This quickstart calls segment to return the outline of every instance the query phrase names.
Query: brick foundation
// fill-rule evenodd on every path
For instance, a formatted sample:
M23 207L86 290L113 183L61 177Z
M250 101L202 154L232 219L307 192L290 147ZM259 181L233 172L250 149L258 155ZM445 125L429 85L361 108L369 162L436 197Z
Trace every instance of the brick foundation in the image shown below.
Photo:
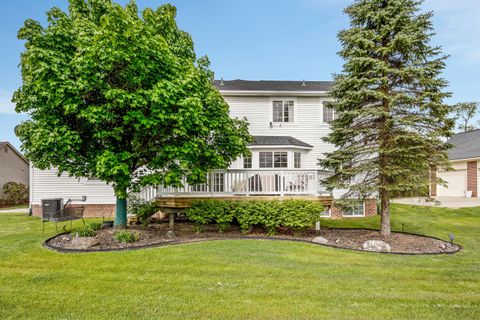
M107 218L109 217L113 219L115 216L115 204L88 204L84 206L85 208L83 216L88 218L91 217L95 217L99 218L103 217ZM42 217L42 210L40 205L32 205L32 216Z
M472 197L478 197L477 182L477 173L478 171L477 167L478 167L477 161L469 161L471 162L467 162L467 191L472 191Z
M377 215L377 206L376 199L366 199L364 203L364 210L365 216L363 217L369 217ZM333 206L331 209L331 218L333 219L337 219L350 218L348 217L344 217L342 214L342 209L339 207Z

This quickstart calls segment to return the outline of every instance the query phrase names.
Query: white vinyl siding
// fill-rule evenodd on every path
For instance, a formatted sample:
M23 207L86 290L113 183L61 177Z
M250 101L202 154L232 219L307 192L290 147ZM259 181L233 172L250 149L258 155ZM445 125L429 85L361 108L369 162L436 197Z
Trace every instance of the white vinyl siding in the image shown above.
M322 141L322 137L325 137L330 131L330 126L322 124L322 102L326 100L322 97L298 97L294 99L295 103L295 124L274 123L273 126L269 126L272 119L272 98L268 96L227 96L224 97L230 108L230 112L231 116L241 118L246 117L249 123L249 131L251 135L291 136L313 146L313 150L306 150L302 152L302 169L311 170L321 169L318 165L318 159L325 158L324 153L333 152L334 146ZM240 161L232 165L232 168L243 169L243 162L241 158ZM258 164L258 154L253 156L253 167L255 168Z
M31 183L31 191L32 189L31 200L32 204L40 205L42 199L57 198L63 198L64 203L69 199L81 199L83 195L87 197L85 204L115 204L116 200L112 187L104 182L96 181L90 181L86 178L80 178L70 177L65 174L58 176L57 170L53 169L43 170L32 168L31 171L32 176Z

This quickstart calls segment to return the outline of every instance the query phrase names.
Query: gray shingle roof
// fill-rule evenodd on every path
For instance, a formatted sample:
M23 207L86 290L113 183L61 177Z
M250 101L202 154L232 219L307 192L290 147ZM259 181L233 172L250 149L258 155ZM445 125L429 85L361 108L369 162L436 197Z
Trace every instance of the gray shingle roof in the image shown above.
M283 81L261 80L257 81L245 80L215 80L214 83L219 90L232 91L289 91L312 92L310 91L326 92L331 89L333 82L331 81Z
M313 148L313 146L309 144L290 136L253 136L253 141L248 145L253 146L296 146L308 148Z
M467 132L457 134L451 137L447 142L453 146L448 152L449 158L451 160L467 159L480 157L480 129Z

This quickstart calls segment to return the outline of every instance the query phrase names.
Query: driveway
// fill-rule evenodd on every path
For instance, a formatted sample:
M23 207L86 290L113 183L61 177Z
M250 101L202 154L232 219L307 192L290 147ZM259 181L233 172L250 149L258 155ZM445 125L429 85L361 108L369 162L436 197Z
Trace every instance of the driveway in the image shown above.
M435 200L440 202L439 207L450 208L475 207L480 207L480 198L451 197L436 197ZM404 204L416 205L425 206L436 206L435 202L426 202L424 198L403 198L401 199L396 199L392 201L393 203Z

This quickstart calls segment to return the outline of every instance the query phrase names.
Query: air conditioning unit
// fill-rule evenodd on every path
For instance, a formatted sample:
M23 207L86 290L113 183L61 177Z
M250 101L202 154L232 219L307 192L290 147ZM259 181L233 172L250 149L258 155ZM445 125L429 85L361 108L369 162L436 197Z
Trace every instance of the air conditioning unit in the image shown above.
M43 199L41 200L42 206L42 216L51 218L55 217L59 217L61 215L63 207L63 199L61 198L57 198L53 199Z

